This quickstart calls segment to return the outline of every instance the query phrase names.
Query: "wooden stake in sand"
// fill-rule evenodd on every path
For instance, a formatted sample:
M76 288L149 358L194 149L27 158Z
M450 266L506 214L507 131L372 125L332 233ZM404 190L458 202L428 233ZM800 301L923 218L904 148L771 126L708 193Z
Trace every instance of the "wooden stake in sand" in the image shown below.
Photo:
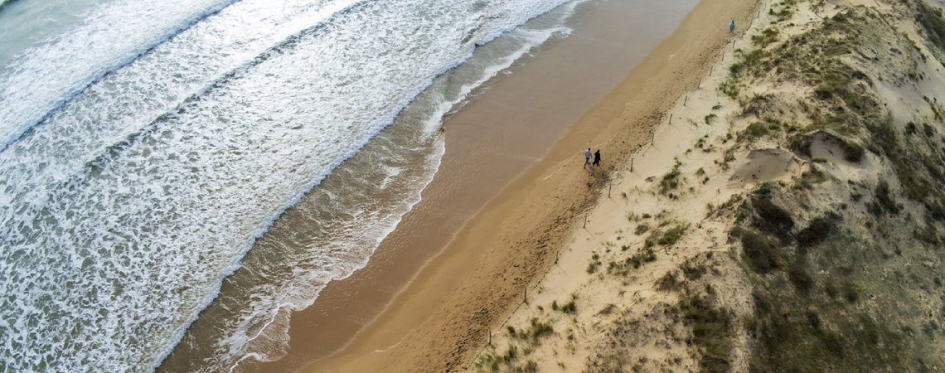
M583 228L586 229L587 219L587 214L585 214L584 225L583 223Z
M634 171L634 158L632 157L631 159L630 172L633 173Z
M688 100L688 95L686 95L685 98L684 102L684 106L687 106Z
M611 198L612 186L612 182L610 182L610 184L608 192L608 198Z

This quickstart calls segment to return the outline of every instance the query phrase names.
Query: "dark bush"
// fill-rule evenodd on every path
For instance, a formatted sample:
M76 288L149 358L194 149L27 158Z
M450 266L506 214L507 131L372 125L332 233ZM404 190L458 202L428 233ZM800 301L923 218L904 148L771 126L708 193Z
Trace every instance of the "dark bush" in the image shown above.
M699 363L701 372L729 372L731 368L731 353L733 346L732 317L729 312L712 307L708 299L699 295L685 297L679 301L679 305L686 320L692 324L694 344L699 347L702 356Z
M824 216L819 217L812 220L808 227L801 230L796 236L798 247L805 248L810 248L826 240L830 235L835 233L837 229L837 224L841 217L833 212Z
M881 207L883 211L889 212L893 214L897 214L900 210L897 204L891 195L888 183L884 180L879 182L875 190L875 197L879 207Z
M795 223L789 212L769 199L761 198L755 198L752 203L758 218L754 222L755 227L764 232L776 236L786 243L790 238Z
M749 229L738 229L732 232L740 238L743 248L743 252L746 259L755 271L761 274L767 273L774 269L778 268L778 250L780 247L777 241L765 235Z
M754 195L758 198L763 199L769 199L773 197L774 187L772 183L768 182L764 182L754 191Z
M677 279L676 275L674 271L669 271L664 276L657 280L656 284L658 290L663 291L673 291L679 289L680 283Z
M857 163L861 162L865 154L865 149L861 146L857 144L849 142L845 142L842 146L844 151L844 159L849 162L853 163Z
M839 290L833 282L832 282L827 281L824 288L826 294L830 297L832 298L836 298L839 294Z
M821 328L822 323L819 314L814 310L808 310L805 314L809 324L813 329L818 330Z
M707 271L706 265L702 263L698 264L694 264L691 260L686 262L680 267L686 279L693 280L697 280L701 278Z
M869 127L872 133L871 137L874 143L888 155L892 154L893 155L898 154L899 144L896 131L888 121Z
M906 126L906 132L905 130L906 135L912 136L913 135L917 133L917 125L913 122L908 122Z
M841 335L835 332L828 332L823 335L822 340L827 351L834 355L838 357L843 357L844 353L843 339Z
M930 138L934 136L936 132L934 128L930 125L928 123L924 123L923 125L923 129L926 136L926 137L930 137Z
M791 281L799 292L803 294L809 294L810 290L815 286L815 281L809 273L803 263L796 263L790 267L788 271L788 276Z
M809 136L799 136L794 138L791 142L791 149L800 154L806 157L812 157L811 148L812 142Z
M850 303L856 303L859 299L859 292L856 286L850 282L846 282L843 286L842 292L845 299Z
M749 140L754 140L762 137L768 134L768 125L763 122L755 122L751 123L743 133L743 138L747 138Z
M688 223L681 223L668 230L658 239L657 243L661 245L666 246L674 245L685 233L689 226Z
M926 31L929 38L935 45L944 50L945 50L945 21L942 16L941 10L929 5L925 1L916 1L917 5L917 20Z

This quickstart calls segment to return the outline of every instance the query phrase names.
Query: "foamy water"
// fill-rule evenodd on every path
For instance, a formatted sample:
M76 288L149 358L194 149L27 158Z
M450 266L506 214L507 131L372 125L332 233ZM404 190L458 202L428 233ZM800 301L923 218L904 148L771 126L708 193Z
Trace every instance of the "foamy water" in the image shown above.
M536 28L519 25L562 4L561 0L525 0L496 2L323 0L281 2L245 0L168 2L118 1L94 9L74 31L47 39L13 57L0 73L0 274L0 371L152 371L193 325L210 324L213 333L190 332L180 346L197 344L209 354L189 370L218 371L233 368L242 358L273 359L284 349L289 311L309 306L326 282L347 276L364 265L379 243L420 198L420 192L435 174L444 145L437 132L441 118L472 90L547 39L568 32L559 24L567 12ZM296 204L309 230L263 242L247 255L253 244L287 208ZM220 306L228 317L197 321L198 313L218 298L223 279L240 291L220 297L205 314ZM496 40L479 51L491 51L489 56L473 59L475 47Z

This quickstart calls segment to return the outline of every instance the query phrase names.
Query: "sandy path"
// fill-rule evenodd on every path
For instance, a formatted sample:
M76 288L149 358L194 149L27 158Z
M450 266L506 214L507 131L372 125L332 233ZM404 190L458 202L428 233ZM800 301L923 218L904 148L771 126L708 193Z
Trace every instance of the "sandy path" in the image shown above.
M511 184L461 231L442 254L432 261L378 319L359 334L352 343L335 355L314 363L303 371L352 371L419 372L453 370L467 365L472 356L487 340L488 330L502 321L523 299L526 288L531 288L555 261L556 254L572 236L576 225L583 223L584 212L597 202L598 191L608 187L608 174L619 170L633 151L651 140L653 130L680 96L698 85L729 39L726 27L729 19L735 18L738 23L747 23L756 1L730 0L704 0L693 11L674 34L657 48L620 85L580 119L548 153ZM580 169L580 150L588 145L602 149L605 169L586 172Z

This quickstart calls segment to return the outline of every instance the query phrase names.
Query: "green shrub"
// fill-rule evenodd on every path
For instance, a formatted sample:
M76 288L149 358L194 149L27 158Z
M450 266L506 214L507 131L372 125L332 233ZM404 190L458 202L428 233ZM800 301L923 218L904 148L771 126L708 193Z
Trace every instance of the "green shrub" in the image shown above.
M701 278L707 271L707 267L704 263L698 264L694 264L692 260L684 262L682 266L680 267L685 278L689 280L697 280Z
M900 208L894 199L890 191L888 183L884 180L883 180L878 183L874 193L876 201L876 206L878 206L881 216L883 212L888 212L894 215L900 211ZM873 214L876 214L875 210Z
M754 226L763 232L773 235L786 242L790 240L795 223L789 212L782 207L773 202L770 198L755 198L751 201L757 217L754 222Z
M670 271L656 281L656 286L659 291L673 291L679 288L680 283L677 279L676 275L674 271Z
M798 291L803 294L809 294L810 290L814 287L815 281L806 268L803 263L799 262L791 266L788 270L788 276L792 283Z
M758 138L762 137L768 134L768 124L761 122L754 122L749 125L743 133L745 138L749 140L754 140Z
M838 222L841 218L838 214L831 213L826 215L818 217L812 220L808 226L797 233L796 238L799 247L805 248L809 248L822 242L835 233L837 229Z
M705 116L704 120L706 124L707 124L711 125L718 117L716 114L712 113L710 114Z
M525 334L530 340L533 344L537 344L537 342L541 337L552 334L554 332L553 328L550 324L541 322L536 318L532 318L530 321L530 328Z
M690 295L680 299L679 305L687 322L691 323L693 331L693 344L699 348L701 355L699 366L699 372L727 372L731 370L731 352L733 348L733 337L732 324L733 318L729 312L712 307L709 300L705 297L700 295Z
M751 266L757 273L764 274L779 267L778 259L779 255L778 251L780 247L776 240L750 229L735 228L732 233L739 238L742 244L744 257Z
M845 299L850 303L856 303L859 299L859 290L853 283L849 282L845 282L842 287L842 291L844 299Z
M680 170L681 162L677 159L674 166L669 173L665 174L662 179L660 183L660 193L665 194L670 191L678 188L680 182L681 172Z
M942 10L931 6L923 0L916 1L917 7L917 15L916 19L925 30L928 37L935 45L945 51L945 19L943 21Z
M575 314L577 310L575 300L575 299L572 295L572 299L567 303L566 303L560 307L560 311L566 313L571 314Z
M760 33L762 34L752 36L752 41L755 46L759 48L764 48L778 40L779 30L772 28L767 28Z
M666 231L659 239L657 243L664 246L670 246L676 243L685 233L689 227L689 223L677 223L674 227Z

